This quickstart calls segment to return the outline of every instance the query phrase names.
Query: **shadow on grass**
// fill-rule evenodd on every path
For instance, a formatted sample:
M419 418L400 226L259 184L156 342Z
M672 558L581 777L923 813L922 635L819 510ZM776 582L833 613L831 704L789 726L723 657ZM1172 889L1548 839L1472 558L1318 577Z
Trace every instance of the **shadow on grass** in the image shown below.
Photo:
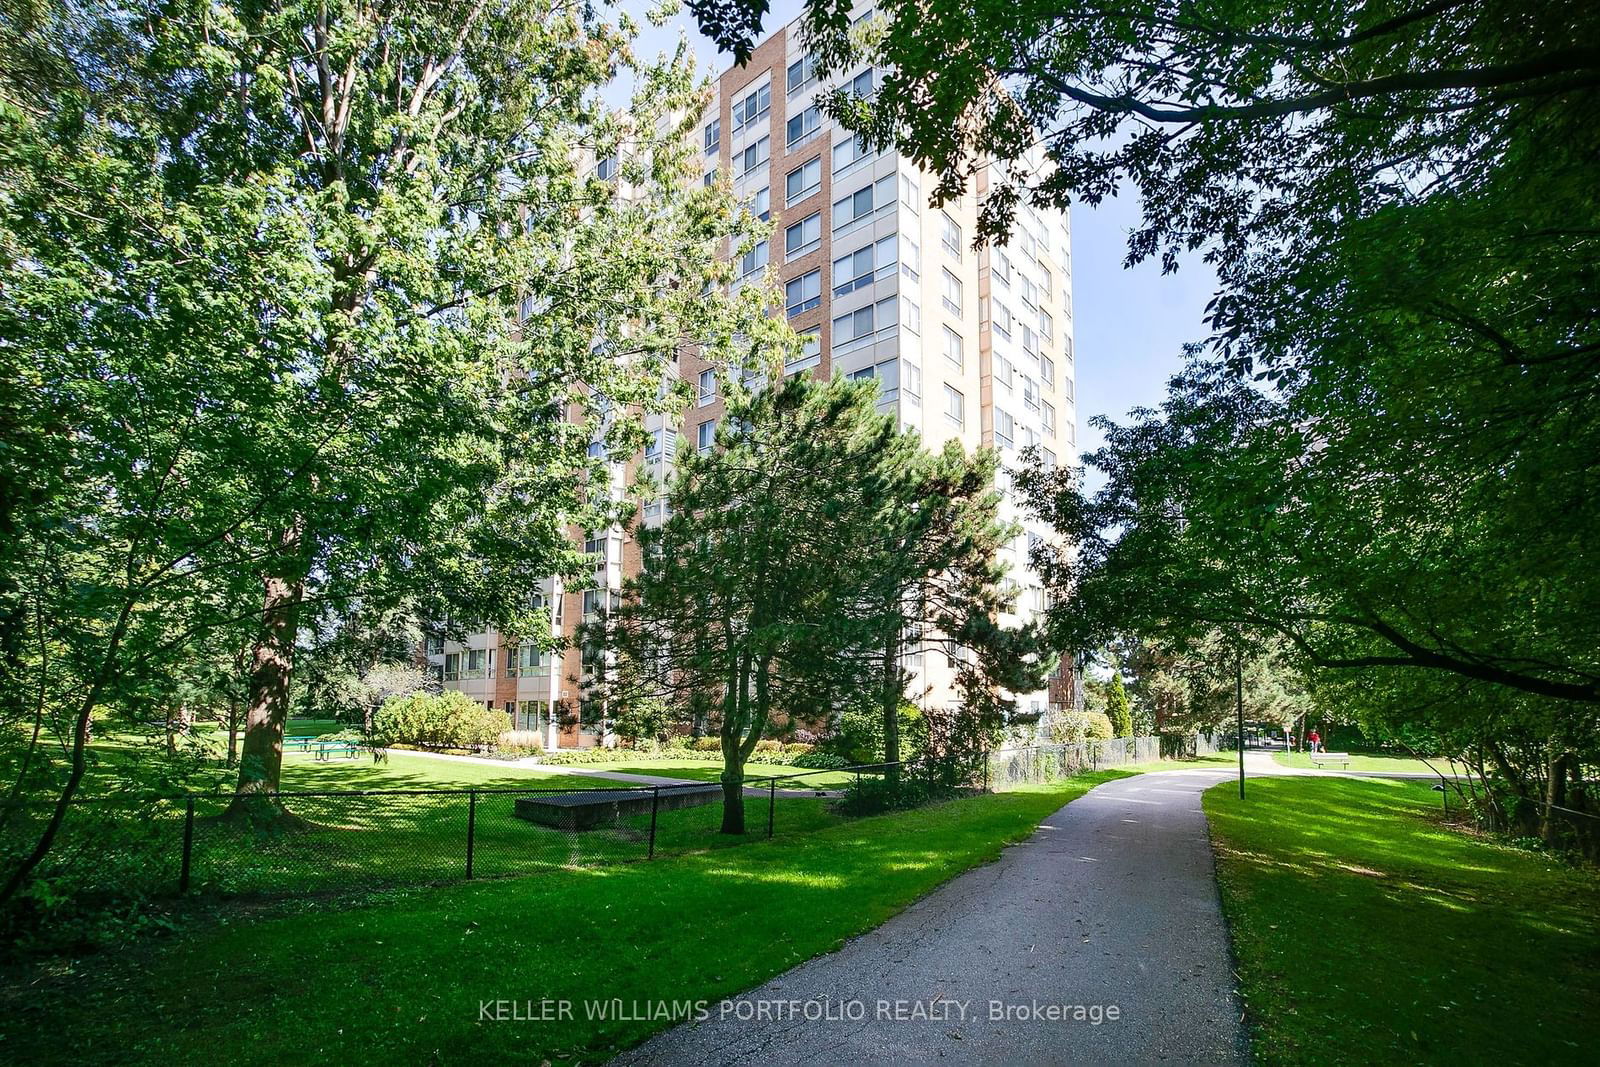
M1296 778L1254 781L1244 803L1225 786L1209 790L1203 799L1217 849L1220 883L1261 1060L1290 1063L1323 1061L1335 1046L1350 1061L1386 1062L1463 1055L1476 1062L1574 1062L1600 1041L1600 914L1596 901L1600 876L1459 832L1444 824L1438 795L1417 781Z

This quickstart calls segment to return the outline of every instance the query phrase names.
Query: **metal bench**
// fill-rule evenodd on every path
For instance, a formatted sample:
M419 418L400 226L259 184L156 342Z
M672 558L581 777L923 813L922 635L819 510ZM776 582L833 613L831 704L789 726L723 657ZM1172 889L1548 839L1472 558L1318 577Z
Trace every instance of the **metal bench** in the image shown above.
M1347 753L1322 752L1320 753L1311 753L1310 758L1314 766L1337 763L1343 768L1348 768L1351 756Z

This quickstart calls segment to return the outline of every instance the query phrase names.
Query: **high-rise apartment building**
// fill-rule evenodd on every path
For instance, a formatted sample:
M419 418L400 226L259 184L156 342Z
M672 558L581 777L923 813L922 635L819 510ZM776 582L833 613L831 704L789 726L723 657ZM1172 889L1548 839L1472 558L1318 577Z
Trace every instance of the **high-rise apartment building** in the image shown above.
M754 213L773 222L772 237L741 257L736 284L755 284L770 271L783 291L783 312L806 343L785 373L876 379L883 407L935 449L950 440L996 448L1003 466L1015 466L1021 449L1036 445L1047 463L1076 449L1069 224L1064 214L1021 208L1008 245L972 248L982 184L940 207L928 203L934 180L894 150L871 152L821 112L818 96L839 86L867 96L879 74L870 65L822 78L793 24L758 45L749 62L721 74L700 135L705 183L730 175L736 195ZM595 744L603 740L594 729L559 725L557 707L577 695L569 678L582 673L581 652L573 648L559 665L533 651L509 648L492 632L429 648L446 684L511 714L517 727L545 730L547 748ZM685 354L679 373L695 386L696 399L677 427L655 418L643 462L660 478L679 448L710 449L723 411L715 367ZM601 607L626 571L639 565L637 545L625 531L613 530L587 544L601 562L595 589L568 593L553 585L546 592L558 632ZM1017 600L1010 624L1039 614L1046 593L1028 563L1030 543L1054 534L1025 516L1002 472L1003 517L1023 530L1005 553ZM912 699L931 707L951 700L952 665L934 645L910 642L905 652ZM1021 708L1039 713L1071 696L1058 691L1019 695ZM646 505L641 522L658 521L664 500ZM613 465L619 486L635 467Z

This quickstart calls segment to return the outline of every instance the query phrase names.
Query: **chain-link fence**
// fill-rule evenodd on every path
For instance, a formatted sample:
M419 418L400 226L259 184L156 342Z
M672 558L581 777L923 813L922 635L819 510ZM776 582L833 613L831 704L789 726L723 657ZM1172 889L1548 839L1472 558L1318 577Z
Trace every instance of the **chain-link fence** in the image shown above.
M735 845L751 839L809 832L844 820L836 802L841 790L885 772L887 764L747 779L742 795L744 834L724 834L725 800L721 783L652 784L597 780L592 788L561 787L291 791L273 794L273 818L263 818L261 808L235 809L232 795L193 794L173 798L131 794L77 799L69 805L52 849L34 877L73 897L162 896L190 892L208 895L311 893L436 883L642 861L659 856ZM29 804L0 809L0 872L9 871L36 844L52 813L49 804Z
M196 794L168 798L134 793L77 799L68 806L53 847L34 876L57 894L89 900L196 893L209 896L295 894L386 888L644 861L659 856L733 846L752 839L810 832L874 810L913 805L940 793L919 766L875 764L774 777L749 777L742 791L744 833L724 833L725 803L720 782L660 784L596 780L592 787L327 790L274 793L274 818L261 818L261 810L236 809L230 794ZM1163 742L1150 737L992 752L987 782L970 781L970 789L1055 780L1077 772L1158 758ZM37 842L54 809L47 803L0 806L0 873L10 872Z
M1060 745L1040 745L996 750L989 755L986 780L990 789L1003 789L1011 785L1048 783L1083 772L1166 759L1196 758L1218 752L1216 741L1212 734L1127 737Z

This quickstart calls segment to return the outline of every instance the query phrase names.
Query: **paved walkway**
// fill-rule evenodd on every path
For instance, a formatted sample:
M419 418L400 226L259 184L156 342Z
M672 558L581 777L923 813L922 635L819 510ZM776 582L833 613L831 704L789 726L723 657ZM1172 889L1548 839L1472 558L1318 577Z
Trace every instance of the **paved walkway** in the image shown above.
M730 1014L713 1005L710 1020L662 1033L617 1061L632 1064L855 1064L944 1059L962 1063L1246 1062L1247 1052L1199 793L1228 775L1224 769L1152 772L1100 786L1049 818L1029 840L1005 851L999 862L964 873L885 924L829 954L801 965L733 1002ZM1105 1011L1100 1025L1071 1018L1078 1005ZM1069 1005L1066 1020L1047 1018L1051 1006ZM1011 1018L992 1019L991 1001ZM832 1019L807 1019L826 1010Z

